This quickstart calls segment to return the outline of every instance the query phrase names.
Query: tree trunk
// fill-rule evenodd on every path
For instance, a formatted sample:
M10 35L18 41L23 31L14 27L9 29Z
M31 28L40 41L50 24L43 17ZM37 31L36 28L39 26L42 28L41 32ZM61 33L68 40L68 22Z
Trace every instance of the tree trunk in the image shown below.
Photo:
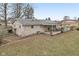
M5 27L7 27L7 3L4 3L4 15L5 23Z
M0 45L2 45L2 36L0 36Z

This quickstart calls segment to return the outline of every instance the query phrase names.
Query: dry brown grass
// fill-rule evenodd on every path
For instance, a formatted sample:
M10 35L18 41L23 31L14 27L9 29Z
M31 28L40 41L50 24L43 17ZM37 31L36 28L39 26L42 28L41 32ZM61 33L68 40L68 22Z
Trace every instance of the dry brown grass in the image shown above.
M0 47L0 55L79 55L79 32L75 31L76 32L72 31L74 32L69 32L54 36L44 35L40 34L42 35L35 35L21 40L11 44L6 45L2 47Z

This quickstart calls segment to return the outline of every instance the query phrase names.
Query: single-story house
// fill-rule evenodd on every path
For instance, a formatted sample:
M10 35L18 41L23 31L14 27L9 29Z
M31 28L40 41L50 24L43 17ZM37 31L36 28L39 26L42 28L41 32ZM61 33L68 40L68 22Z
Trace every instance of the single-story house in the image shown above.
M54 22L50 20L40 20L26 19L22 19L18 18L12 25L13 31L15 34L22 37L34 34L40 32L40 33L44 33L49 32L52 36L53 28L55 31L56 27L56 22Z

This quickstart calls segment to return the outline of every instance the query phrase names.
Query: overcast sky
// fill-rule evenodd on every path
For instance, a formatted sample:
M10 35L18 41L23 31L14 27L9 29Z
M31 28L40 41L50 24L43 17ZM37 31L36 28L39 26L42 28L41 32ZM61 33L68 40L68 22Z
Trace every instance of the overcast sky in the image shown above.
M70 16L71 18L78 17L79 15L79 4L77 3L64 3L66 4L62 3L35 3L34 5L33 3L34 11L34 15L36 18L45 19L47 17L51 17L52 20L62 20L64 16Z

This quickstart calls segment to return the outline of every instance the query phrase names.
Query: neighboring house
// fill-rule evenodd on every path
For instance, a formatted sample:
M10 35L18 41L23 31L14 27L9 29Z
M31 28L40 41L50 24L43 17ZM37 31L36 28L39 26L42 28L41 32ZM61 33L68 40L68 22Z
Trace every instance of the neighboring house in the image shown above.
M23 37L26 36L34 34L40 32L40 33L44 33L49 32L52 36L52 34L53 29L56 29L56 23L50 20L39 20L25 19L16 19L18 20L14 22L12 26L13 30L13 32L19 36Z
M74 29L78 27L78 21L76 20L69 19L67 20L63 20L61 21L61 25L62 27L66 27L69 28L69 31L72 27Z

